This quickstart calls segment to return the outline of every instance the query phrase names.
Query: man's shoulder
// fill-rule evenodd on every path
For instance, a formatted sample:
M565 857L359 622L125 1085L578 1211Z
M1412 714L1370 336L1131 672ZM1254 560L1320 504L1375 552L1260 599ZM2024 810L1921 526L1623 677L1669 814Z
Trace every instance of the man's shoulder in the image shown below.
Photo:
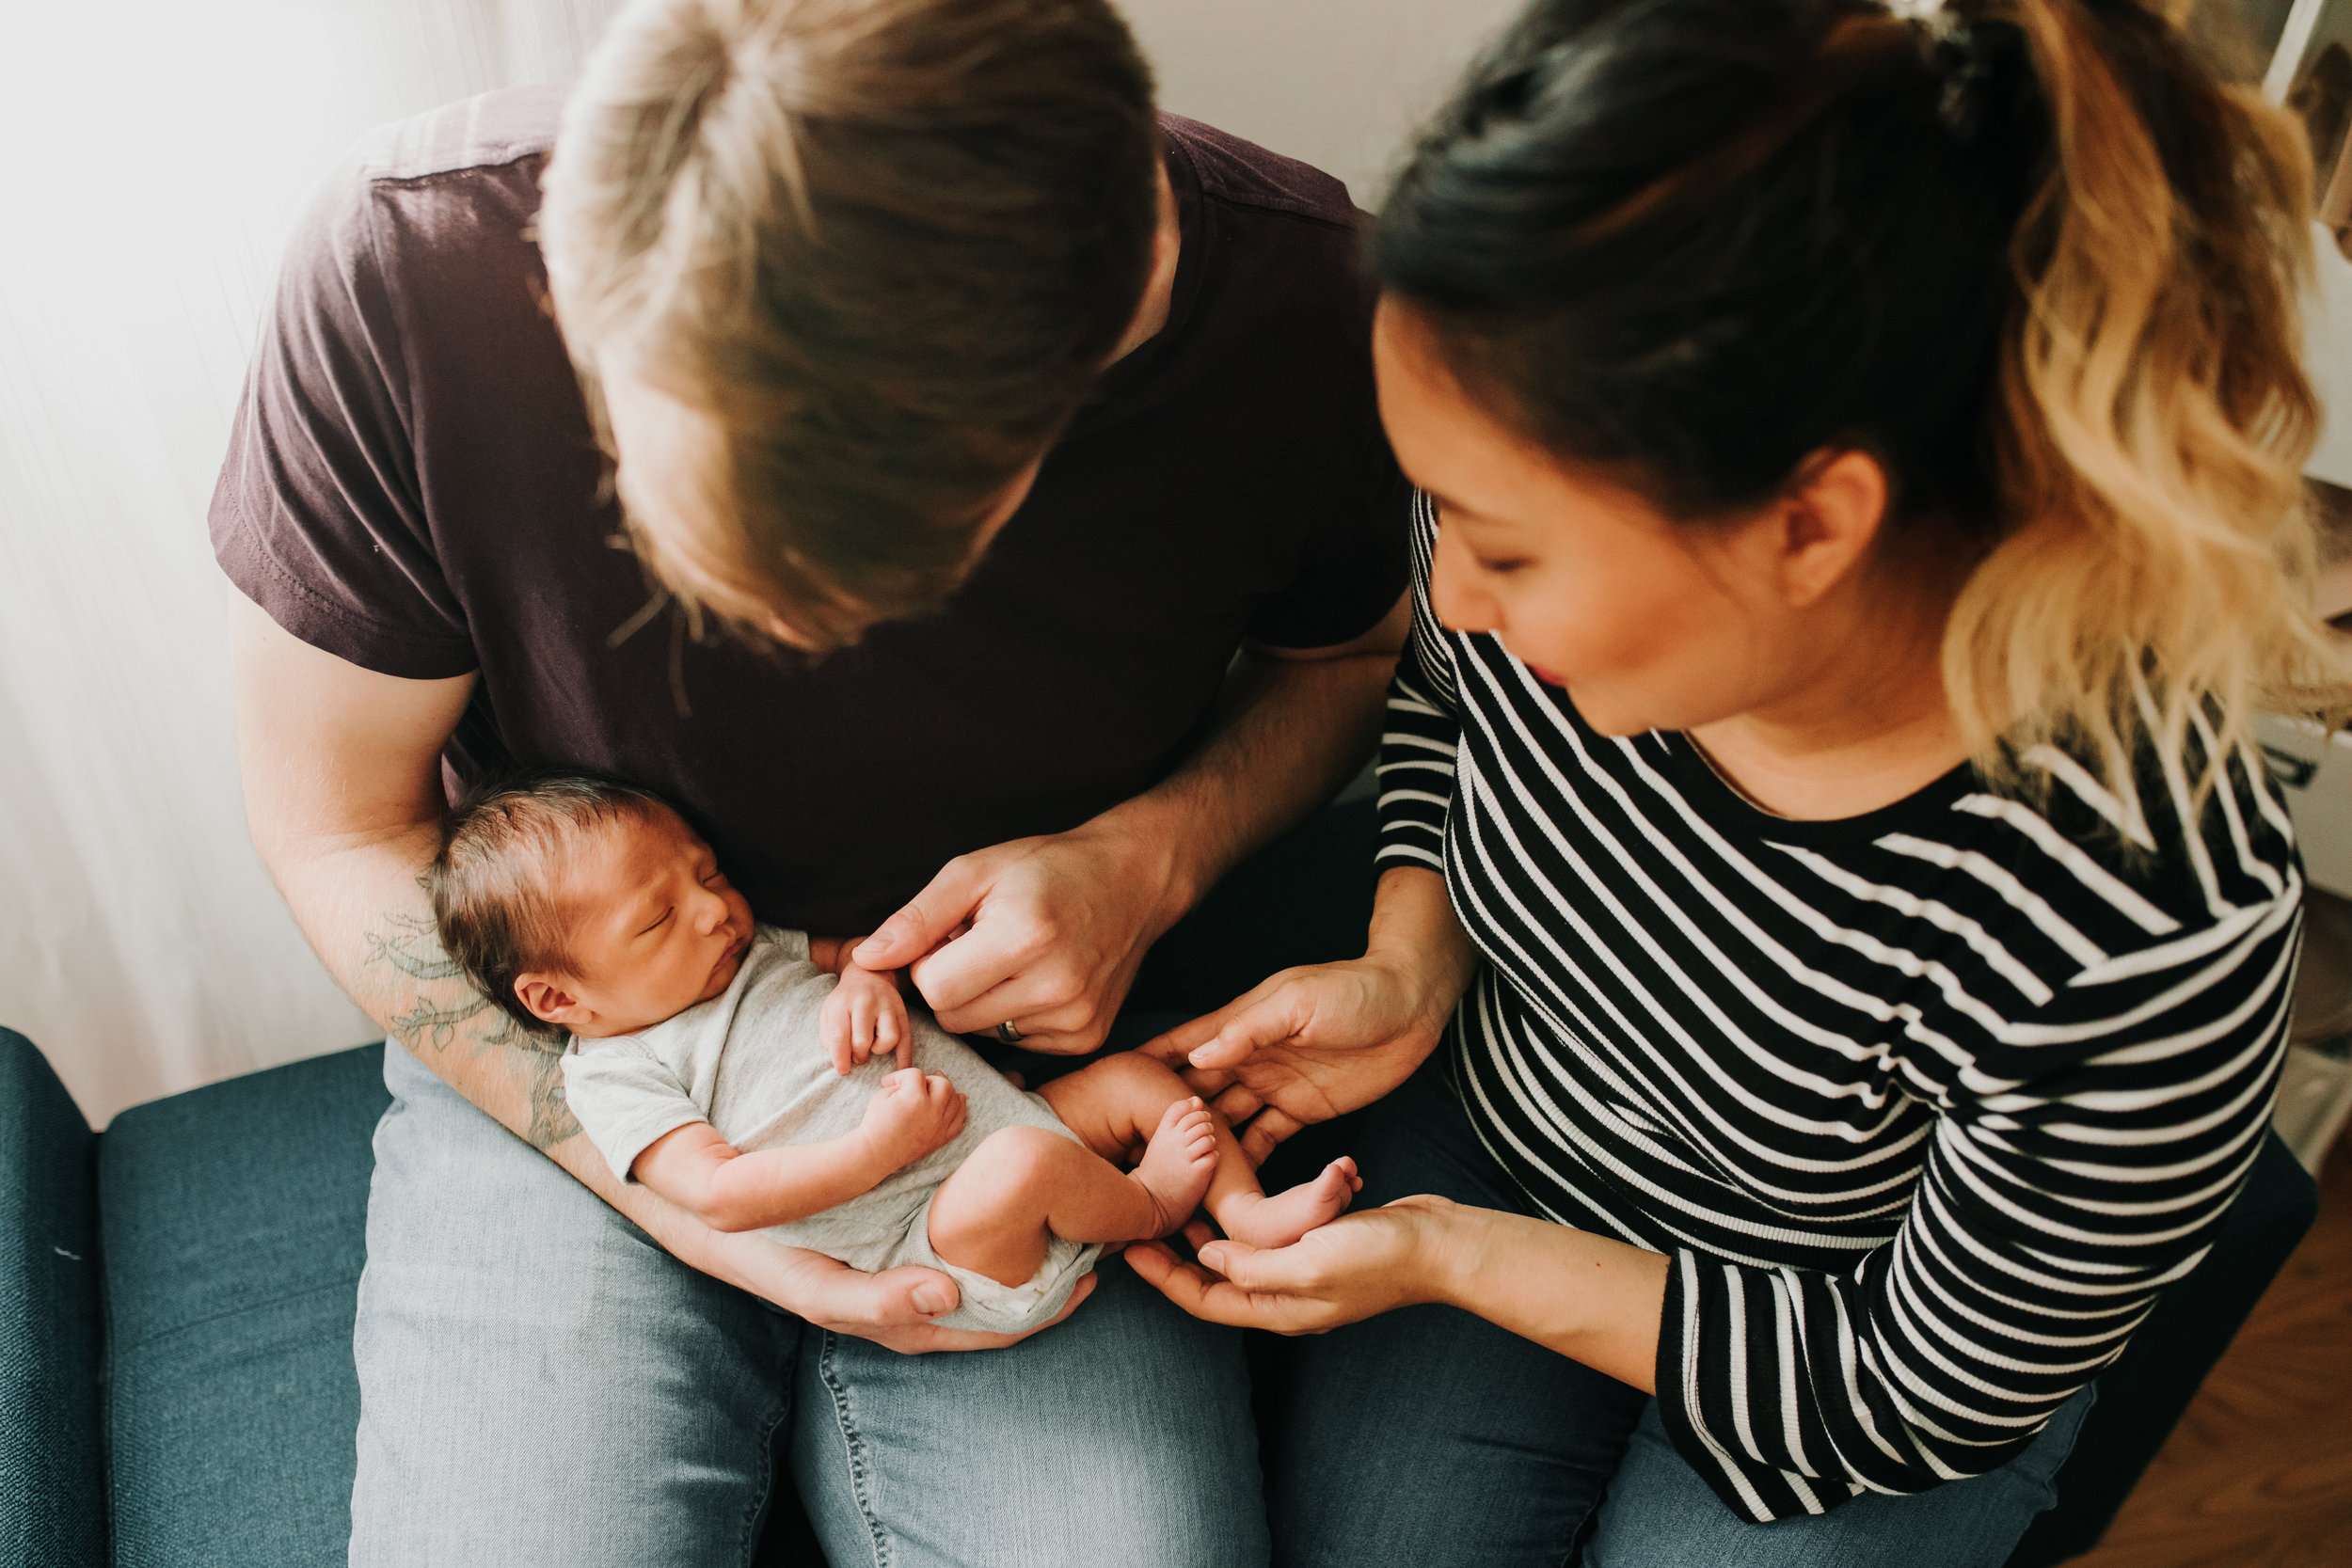
M1307 163L1273 151L1226 132L1179 115L1160 115L1161 130L1190 164L1203 196L1226 204L1306 218L1352 231L1362 218L1343 182Z
M498 90L451 103L410 119L379 126L362 138L354 155L354 172L364 183L399 183L468 174L508 175L523 165L534 165L550 150L571 84L560 82Z

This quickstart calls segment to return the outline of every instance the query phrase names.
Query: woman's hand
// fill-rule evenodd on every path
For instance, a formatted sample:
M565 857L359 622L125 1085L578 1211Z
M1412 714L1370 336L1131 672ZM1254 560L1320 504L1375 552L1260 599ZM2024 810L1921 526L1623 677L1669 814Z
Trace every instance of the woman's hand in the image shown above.
M1184 1263L1164 1242L1136 1243L1124 1255L1136 1273L1190 1314L1212 1322L1286 1334L1320 1333L1400 1307L1450 1299L1451 1284L1486 1212L1426 1195L1402 1198L1385 1207L1346 1214L1281 1249L1261 1250L1232 1240L1207 1240L1208 1230L1197 1221L1185 1232L1198 1247L1199 1264Z
M1138 1048L1176 1067L1237 1131L1248 1158L1261 1164L1276 1145L1305 1124L1325 1120L1372 1102L1403 1083L1434 1049L1442 1034L1453 998L1439 1005L1409 977L1370 958L1282 971L1222 1009L1183 1025Z
M1020 1335L940 1327L930 1320L955 1309L961 1296L955 1282L943 1272L911 1265L868 1275L817 1252L784 1246L755 1232L732 1235L709 1232L714 1239L705 1255L689 1260L709 1274L757 1295L817 1326L864 1339L907 1354L1003 1348L1062 1322L1093 1291L1097 1278L1091 1272L1080 1280L1067 1304L1051 1321Z
M1393 868L1383 874L1365 958L1288 970L1276 974L1227 1006L1149 1041L1139 1049L1175 1066L1238 1132L1246 1152L1257 1163L1302 1125L1336 1117L1377 1100L1404 1082L1435 1048L1475 968L1476 955L1454 917L1439 876L1414 868Z
M1654 1392L1669 1259L1660 1254L1540 1218L1470 1206L1423 1194L1342 1216L1284 1248L1262 1251L1230 1240L1210 1241L1207 1227L1197 1221L1185 1229L1198 1249L1199 1264L1185 1264L1163 1243L1136 1243L1125 1253L1136 1272L1187 1312L1214 1323L1295 1334L1324 1332L1401 1307L1441 1301L1648 1393Z

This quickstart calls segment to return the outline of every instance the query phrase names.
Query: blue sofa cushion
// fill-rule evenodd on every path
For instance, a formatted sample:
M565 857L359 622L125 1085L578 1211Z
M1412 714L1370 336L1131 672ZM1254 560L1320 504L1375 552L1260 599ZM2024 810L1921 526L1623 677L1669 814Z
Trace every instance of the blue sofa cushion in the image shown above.
M98 1181L107 1317L109 1488L116 1563L126 1568L242 1568L344 1563L359 1400L351 1347L375 1125L389 1100L381 1081L381 1046L370 1046L218 1084L123 1112L100 1140Z
M40 1564L47 1568L101 1568L106 1544L99 1397L101 1330L94 1167L96 1138L43 1057L24 1036L0 1027L0 1562Z

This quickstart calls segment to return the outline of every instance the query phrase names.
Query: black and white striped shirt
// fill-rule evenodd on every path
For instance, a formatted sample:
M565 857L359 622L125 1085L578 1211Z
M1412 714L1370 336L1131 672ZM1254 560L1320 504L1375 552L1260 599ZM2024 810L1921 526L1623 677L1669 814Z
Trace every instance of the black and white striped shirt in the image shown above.
M1460 1092L1488 1148L1549 1216L1667 1254L1672 1261L1658 1369L1661 1413L1679 1449L1733 1509L1757 1521L1824 1511L1865 1490L1907 1493L2001 1465L2121 1350L2162 1287L2196 1266L2261 1146L2283 1053L2303 882L2288 818L2261 769L2234 766L2192 832L2181 768L2156 768L2129 809L2072 758L2044 749L2026 758L2048 787L2036 805L1988 791L1967 768L1887 808L1838 822L1785 821L1746 803L1678 734L1602 738L1488 635L1454 635L1434 623L1426 591L1435 520L1424 501L1416 523L1415 631L1392 689L1381 763L1382 863L1442 870L1457 914L1486 960L1449 1035Z

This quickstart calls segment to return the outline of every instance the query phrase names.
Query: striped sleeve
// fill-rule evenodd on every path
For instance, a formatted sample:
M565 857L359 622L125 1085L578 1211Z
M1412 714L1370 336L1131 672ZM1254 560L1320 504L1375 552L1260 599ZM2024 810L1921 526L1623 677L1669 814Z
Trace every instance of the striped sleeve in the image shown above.
M2234 869L2268 884L2213 900L2211 920L2178 923L2139 902L2148 941L2086 967L2040 1007L2009 1017L1983 1010L1910 1021L1914 1045L1948 1064L1930 1153L1899 1231L1847 1272L1764 1266L1683 1246L1673 1254L1658 1370L1660 1412L1679 1450L1734 1510L1756 1521L1822 1511L1863 1490L1902 1494L1994 1469L2022 1450L2061 1403L2114 1359L2164 1288L2200 1262L2259 1150L2278 1085L2299 930L2301 880L2290 855L2282 866L2248 856ZM2247 847L2238 805L2253 800L2244 780L2216 803L2233 831L2209 836L2192 854Z
M1435 619L1429 598L1430 554L1436 523L1432 502L1418 492L1414 498L1412 628L1390 689L1377 771L1379 784L1377 869L1407 864L1443 873L1446 824L1453 798L1460 725L1452 647Z

